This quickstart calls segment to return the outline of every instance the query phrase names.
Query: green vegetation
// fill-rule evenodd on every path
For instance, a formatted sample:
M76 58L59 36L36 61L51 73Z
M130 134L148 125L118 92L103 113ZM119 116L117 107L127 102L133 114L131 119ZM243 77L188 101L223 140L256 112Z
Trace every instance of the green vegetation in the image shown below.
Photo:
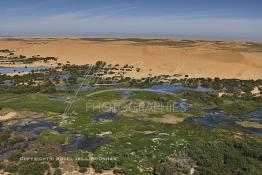
M21 175L44 175L45 172L49 170L48 169L45 165L46 164L38 162L34 162L29 164L28 163L24 163L23 165L23 163L19 165L18 173Z
M187 154L195 160L197 165L196 172L200 174L230 174L228 173L237 174L260 174L261 170L261 165L260 167L261 159L261 143L257 143L253 141L248 141L250 142L240 140L239 141L232 139L231 140L217 141L195 144L191 145Z
M211 175L226 174L252 174L256 175L260 174L261 170L261 154L256 154L261 152L261 144L253 141L245 142L247 141L231 139L230 141L226 140L209 141L204 143L200 142L193 144L181 154L181 152L168 157L155 167L154 175L172 175L173 171L179 174L189 174L190 170L193 169L195 174Z
M228 114L235 114L233 115L244 114L253 111L257 109L262 109L261 97L250 97L252 98L245 97L229 96L225 96L219 97L217 94L213 93L207 93L189 92L190 91L182 93L179 95L183 98L188 99L189 103L191 103L194 108L197 109L217 108L223 111Z
M224 98L223 103L219 104L219 108L227 113L232 114L244 114L253 111L257 109L262 109L262 104L260 100L258 99L250 99L240 98L234 97L236 98Z
M54 160L51 164L51 167L54 168L58 168L60 166L60 162L58 160Z
M64 111L66 104L62 103L64 102L57 101L53 101L48 99L49 97L48 95L39 93L35 94L29 94L25 93L23 94L16 95L12 94L0 94L1 101L0 103L1 107L14 108L12 109L23 110L27 110L37 112L42 112L46 111L53 112L58 112L62 113Z
M7 172L12 173L16 173L18 169L18 166L15 164L9 164L5 166L4 171Z
M52 145L59 145L64 143L66 137L64 135L60 135L60 134L54 131L50 130L46 130L42 131L40 135L39 135L37 139L38 139L39 142L45 145L49 144Z
M7 154L8 159L4 162L0 162L0 168L6 172L15 173L22 175L40 175L49 174L58 175L62 174L63 162L58 160L21 160L22 157L50 157L67 156L73 159L71 165L79 168L79 173L86 173L87 169L91 167L98 173L111 169L115 174L132 175L163 175L188 174L192 171L196 174L259 174L261 170L261 134L257 133L246 133L241 127L250 127L254 129L261 129L258 124L245 119L235 123L237 125L218 124L211 128L205 128L195 124L190 124L182 120L192 116L203 116L204 109L211 109L215 108L223 112L236 115L243 114L262 108L262 98L251 94L252 89L261 85L262 81L211 78L183 78L177 79L172 76L165 75L135 79L117 73L137 70L133 65L108 65L104 62L100 61L93 65L62 65L56 70L38 73L32 72L26 75L14 76L0 75L0 81L13 83L13 86L0 86L0 111L3 116L8 114L8 110L16 112L18 117L11 121L1 121L0 144L0 151ZM210 92L197 92L186 90L167 95L143 91L134 91L131 96L123 96L119 94L116 88L127 88L131 87L142 88L163 84L162 81L169 81L173 84L194 88L200 86L214 89ZM54 120L58 123L57 127L65 129L65 133L53 128L44 130L40 133L34 133L30 131L16 131L5 128L7 122L11 125L21 121L23 117L29 118L42 116L41 120ZM99 145L93 152L80 150L64 152L62 148L73 140L79 134L98 139L103 139L103 143ZM116 120L108 120L99 122L91 120L94 115L98 115L110 111L116 112ZM167 106L170 102L174 102L173 111L149 111L150 104L159 104ZM177 106L175 102L185 99L189 109L183 113ZM168 43L180 47L195 44L185 40L178 43ZM26 111L38 112L39 116L24 116L19 114ZM76 92L80 85L88 86L93 85L90 90ZM140 107L138 111L124 110L128 106ZM82 82L85 74L90 78L95 78L88 83ZM92 145L91 141L87 140L83 145ZM154 42L156 41L143 40L135 42ZM69 90L58 90L60 86ZM88 158L84 160L75 159L79 157ZM113 76L108 78L103 76L109 74ZM112 104L117 104L117 108L112 108ZM105 82L106 86L98 85ZM224 95L218 95L222 91Z
M81 173L85 173L86 172L88 167L89 167L90 162L87 160L79 160L77 163L79 167L79 172Z
M55 169L54 173L52 174L55 175L62 175L62 173L61 169Z

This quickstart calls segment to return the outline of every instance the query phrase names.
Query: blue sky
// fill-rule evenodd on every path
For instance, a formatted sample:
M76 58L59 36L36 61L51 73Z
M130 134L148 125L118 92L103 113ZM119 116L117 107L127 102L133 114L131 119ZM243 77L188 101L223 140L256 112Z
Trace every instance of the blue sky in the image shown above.
M191 38L214 39L229 39L252 40L262 40L262 0L43 0L39 1L33 0L0 0L0 5L1 9L0 16L0 36L21 35L41 35L45 36L60 35L87 35L110 36L133 36L156 37L170 37Z

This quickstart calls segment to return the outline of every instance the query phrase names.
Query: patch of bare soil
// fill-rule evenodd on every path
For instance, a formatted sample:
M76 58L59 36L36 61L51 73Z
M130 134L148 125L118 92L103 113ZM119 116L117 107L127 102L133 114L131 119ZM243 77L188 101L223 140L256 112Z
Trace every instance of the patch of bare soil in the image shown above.
M176 124L182 122L183 122L184 118L178 117L171 115L168 114L164 115L164 116L160 118L161 117L149 118L148 119L155 122L170 124Z
M12 109L8 108L3 108L0 112L0 122L5 122L13 120L26 118L31 117L31 118L34 117L32 118L38 117L42 117L43 115L44 114L28 111L16 111Z

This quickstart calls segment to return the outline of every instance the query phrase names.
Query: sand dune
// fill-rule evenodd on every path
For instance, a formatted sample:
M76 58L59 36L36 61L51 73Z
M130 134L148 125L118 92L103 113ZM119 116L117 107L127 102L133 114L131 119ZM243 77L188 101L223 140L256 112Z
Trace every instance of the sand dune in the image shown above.
M144 76L150 74L154 75L165 74L185 74L194 77L217 77L228 78L251 79L262 79L262 43L242 42L220 41L175 40L173 39L139 39L134 38L130 39L118 38L0 38L0 49L13 49L19 54L30 56L39 54L42 56L52 56L59 57L61 62L69 61L74 64L84 64L93 63L99 60L103 60L109 63L116 64L134 64L142 67L142 71L133 76Z

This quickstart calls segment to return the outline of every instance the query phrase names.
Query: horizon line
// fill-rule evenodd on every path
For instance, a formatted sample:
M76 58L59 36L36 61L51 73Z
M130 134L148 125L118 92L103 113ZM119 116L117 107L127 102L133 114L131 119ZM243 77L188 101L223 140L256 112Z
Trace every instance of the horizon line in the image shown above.
M147 36L129 35L37 35L31 34L33 35L0 35L0 39L9 38L37 38L59 38L63 39L70 38L112 38L131 39L139 38L144 39L162 39L181 40L189 40L208 41L224 41L243 42L262 42L262 40L248 39L242 39L224 38L219 38L197 37L179 37L155 36Z

